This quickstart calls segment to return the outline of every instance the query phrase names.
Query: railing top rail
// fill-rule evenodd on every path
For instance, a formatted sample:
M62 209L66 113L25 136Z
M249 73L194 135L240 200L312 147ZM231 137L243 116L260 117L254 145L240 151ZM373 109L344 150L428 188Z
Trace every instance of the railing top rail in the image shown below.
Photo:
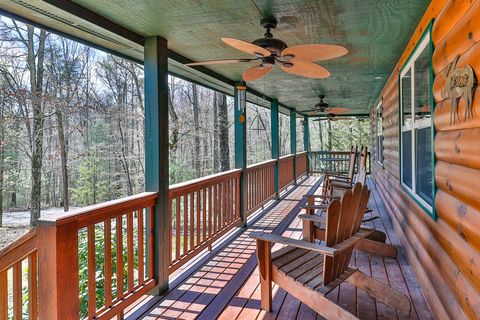
M177 197L179 195L190 192L194 190L204 188L210 186L208 185L213 185L219 182L233 177L240 176L242 169L234 169L228 171L215 174L184 182L173 185L171 185L169 190L169 194L170 199Z
M23 259L31 253L36 250L37 246L37 228L32 228L29 232L22 236L6 247L0 250L0 272L5 270L15 263Z
M61 225L71 223L77 223L79 228L89 225L101 222L109 218L120 215L129 210L135 210L154 205L155 201L159 194L155 192L144 192L139 194L90 206L81 209L72 213L59 216L47 216L43 217L38 221L39 225Z
M247 165L247 170L255 169L272 164L274 164L276 161L276 159L272 159L268 160L261 162L249 165L248 167Z
M304 155L308 153L308 151L302 151L304 152L299 152L295 155L298 156Z
M295 156L295 154L288 154L290 155L286 155L279 158L279 160L287 160L291 158L294 158Z

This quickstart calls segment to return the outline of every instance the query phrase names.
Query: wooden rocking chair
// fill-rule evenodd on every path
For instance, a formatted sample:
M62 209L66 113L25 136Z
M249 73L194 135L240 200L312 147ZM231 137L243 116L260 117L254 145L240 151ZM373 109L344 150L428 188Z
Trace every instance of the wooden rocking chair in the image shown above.
M343 282L347 281L356 287L364 290L378 300L390 306L407 315L410 313L411 305L408 297L377 280L372 278L355 268L349 266L350 259L357 243L369 235L373 230L360 225L363 217L370 193L367 187L357 183L352 191L346 191L341 200L334 200L328 207L326 219L317 216L307 215L299 216L304 222L304 228L308 227L309 223L321 221L326 223L325 243L313 243L313 236L307 234L307 238L303 240L296 240L273 234L257 233L251 233L257 242L257 257L259 266L261 286L261 307L265 310L271 312L272 306L272 281L327 319L358 319L355 315L325 297L330 292ZM272 253L271 246L274 242L286 245L285 247Z
M346 175L344 174L338 174L328 173L324 174L323 179L323 190L324 190L323 194L327 194L329 183L334 181L339 182L349 182L353 181L357 156L357 146L352 146L350 151L348 171Z
M329 187L329 191L327 195L306 195L307 200L307 204L301 207L306 210L306 214L315 215L315 211L325 212L327 209L330 202L336 199L340 199L345 192L352 189L352 185L348 184L331 183ZM373 229L373 231L364 239L357 244L357 249L370 253L386 257L396 258L398 252L396 247L390 244L386 244L386 234L381 231ZM316 240L324 240L325 230L319 220L315 222L311 222L312 226L308 229L315 233L313 233ZM359 182L362 186L366 184L366 170L364 166L358 172L354 180L357 185ZM367 222L379 218L379 216L363 220L362 222ZM365 213L373 211L367 208ZM315 202L319 200L319 204Z

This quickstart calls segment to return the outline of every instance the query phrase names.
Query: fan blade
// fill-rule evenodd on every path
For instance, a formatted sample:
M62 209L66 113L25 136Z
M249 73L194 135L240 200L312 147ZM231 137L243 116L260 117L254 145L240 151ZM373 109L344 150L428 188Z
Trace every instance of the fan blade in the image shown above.
M260 79L272 70L272 66L263 67L265 66L257 65L259 66L252 67L243 72L242 77L244 81L254 81Z
M308 44L306 45L300 45L287 48L283 50L281 54L282 58L288 56L293 56L290 61L295 61L299 60L304 61L316 61L327 60L339 57L344 55L348 53L347 49L341 46L335 45L313 44Z
M297 61L293 61L290 63L281 65L282 70L288 73L300 76L311 78L315 78L319 79L322 78L326 78L330 76L330 72L323 67L314 63L309 62Z
M266 57L271 55L270 51L267 50L261 47L242 40L231 38L221 38L222 41L238 50L258 56L262 57Z
M334 107L330 107L332 108L328 108L328 113L339 114L348 113L346 112L352 111L348 108L339 108L341 107L336 108Z
M255 60L257 60L257 58L253 58L251 59L245 58L247 59L229 59L211 60L207 61L195 62L184 64L187 66L193 66L208 65L225 64L241 62L249 62Z

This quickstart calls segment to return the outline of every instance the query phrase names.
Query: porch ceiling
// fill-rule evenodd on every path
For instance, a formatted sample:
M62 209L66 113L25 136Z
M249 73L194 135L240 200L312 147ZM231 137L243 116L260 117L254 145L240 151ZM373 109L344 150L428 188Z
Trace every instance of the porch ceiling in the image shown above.
M300 111L311 109L318 100L318 94L326 94L326 101L338 107L348 107L356 114L366 114L376 99L430 1L426 0L319 0L315 1L303 0L212 0L208 1L164 0L160 1L152 0L137 1L129 0L73 0L78 4L142 36L159 35L168 39L169 49L194 61L224 58L246 57L241 53L221 42L220 37L233 37L250 41L262 37L264 32L258 23L262 16L275 16L279 21L279 25L273 32L274 36L283 40L290 46L309 43L339 44L349 49L349 54L344 57L321 63L332 72L332 79L317 80L302 78L284 73L277 69L264 78L256 82L248 83L249 87L272 98L277 98L280 103ZM128 48L110 44L105 38L100 43L97 35L79 30L76 26L68 28L51 19L43 21L38 12L34 15L21 12L28 18L138 59L142 59L141 46L131 41L122 41ZM172 62L171 71L217 88L220 84L191 69ZM213 71L234 81L241 79L241 74L248 66L244 64L210 66ZM15 13L23 1L11 0L1 6ZM61 1L35 1L28 1L47 10ZM55 14L72 19L72 14L55 8ZM90 23L90 28L104 34L105 30ZM82 12L73 12L82 18ZM84 25L86 21L80 19L79 23ZM112 39L118 37L112 33Z

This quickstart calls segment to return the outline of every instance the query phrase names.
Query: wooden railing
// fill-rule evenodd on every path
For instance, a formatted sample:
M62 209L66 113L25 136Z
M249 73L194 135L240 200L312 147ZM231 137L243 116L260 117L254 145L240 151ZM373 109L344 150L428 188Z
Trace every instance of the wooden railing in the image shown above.
M211 245L214 241L240 223L240 182L241 170L237 169L170 186L169 197L171 231L170 238L171 259L169 269L170 274L176 270L200 252Z
M278 160L279 174L278 172L279 186L279 191L283 190L284 189L293 182L295 178L294 173L294 162L295 156L293 155L288 155L283 157L282 157Z
M37 228L32 230L2 250L0 250L0 319L29 319L33 320L38 318L38 298L37 251Z
M157 285L154 275L154 207L158 197L157 193L144 193L138 195L84 208L74 213L56 217L44 217L39 222L39 226L0 252L0 319L42 318L49 319L75 318L108 319L116 316L123 318L125 309ZM170 230L169 274L175 271L226 233L241 223L240 209L241 181L242 170L238 169L170 186L169 194ZM307 173L307 152L249 166L245 171L244 208L246 217L275 197L274 184L274 167L278 164L280 192L292 183L296 177Z
M144 193L137 195L88 207L77 212L60 217L42 218L39 222L38 236L39 242L39 310L43 319L61 319L74 318L77 314L80 318L97 319L110 319L115 316L123 319L123 313L126 308L156 285L153 272L154 266L154 242L153 221L154 207L157 197L157 193Z
M254 212L266 203L275 197L274 182L274 171L276 160L270 160L250 166L247 169L245 182L246 184L246 190L244 202L245 206L244 207L247 216Z
M306 152L301 152L303 153L296 154L296 162L295 160L296 169L295 167L296 173L296 177L300 177L305 174L306 174L308 170L307 165L307 161L308 153Z
M311 173L348 173L349 165L350 151L315 151L313 152L309 152L308 155L309 169ZM368 152L367 160L366 165L367 173L370 173L370 152ZM360 161L360 150L357 153L357 157L356 172Z

